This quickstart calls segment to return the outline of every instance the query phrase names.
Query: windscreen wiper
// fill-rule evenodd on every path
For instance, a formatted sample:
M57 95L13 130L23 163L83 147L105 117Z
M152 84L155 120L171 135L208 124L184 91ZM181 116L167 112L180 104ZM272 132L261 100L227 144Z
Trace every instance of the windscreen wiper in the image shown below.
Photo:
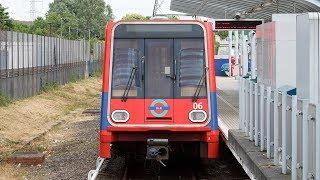
M122 97L122 101L125 102L127 101L129 92L131 87L136 73L137 67L135 66L133 66L131 70L131 73L125 89Z
M207 70L209 68L205 67L202 75L199 81L195 92L193 96L192 101L195 102L197 101L202 88L202 86L204 86L206 76Z

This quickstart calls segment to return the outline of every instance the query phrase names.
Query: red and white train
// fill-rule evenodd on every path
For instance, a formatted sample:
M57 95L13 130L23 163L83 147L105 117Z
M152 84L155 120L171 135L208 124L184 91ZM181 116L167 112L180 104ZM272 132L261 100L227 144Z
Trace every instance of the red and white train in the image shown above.
M202 22L194 20L187 21L177 20L153 20L149 21L129 21L109 22L106 27L105 54L103 69L103 80L100 129L100 147L99 156L104 159L113 157L112 149L127 153L144 153L147 159L165 160L179 152L181 147L190 148L193 153L202 158L214 159L218 157L219 141L219 133L217 117L217 108L216 85L214 58L214 36L211 22Z

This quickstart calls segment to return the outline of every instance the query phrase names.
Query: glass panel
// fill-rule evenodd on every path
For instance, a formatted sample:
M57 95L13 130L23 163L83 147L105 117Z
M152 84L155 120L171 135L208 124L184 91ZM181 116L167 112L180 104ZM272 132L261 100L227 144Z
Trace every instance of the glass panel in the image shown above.
M117 97L121 97L123 95L131 76L133 79L128 96L131 97L135 97L139 94L143 95L142 94L141 75L142 70L141 66L142 56L141 40L133 39L130 40L126 39L115 39L113 61L113 70L112 91L112 95ZM133 71L134 66L136 70L134 74Z
M145 90L146 94L146 98L173 98L173 82L171 78L167 76L165 71L171 71L173 64L173 40L165 39L154 39L150 40L146 40L146 83Z
M193 96L198 86L202 88L201 89L199 96L206 96L206 82L199 84L200 80L204 75L205 61L204 45L203 39L182 39L177 41L178 53L179 53L178 57L178 77L180 96L185 96L189 97Z

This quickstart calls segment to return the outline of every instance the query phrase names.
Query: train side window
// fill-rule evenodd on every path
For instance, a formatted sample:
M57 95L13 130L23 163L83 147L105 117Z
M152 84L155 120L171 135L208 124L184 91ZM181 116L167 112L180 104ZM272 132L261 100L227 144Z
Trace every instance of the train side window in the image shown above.
M178 88L179 96L184 97L192 97L197 89L199 82L204 73L205 65L205 55L204 48L203 39L180 39L178 45L178 52L179 50L178 59L178 83L179 87ZM205 83L200 84L201 88L200 92L199 97L203 97L206 96L206 81Z
M137 39L115 39L113 57L112 83L112 97L122 97L130 79L132 77L132 82L129 93L128 92L128 97L136 97L143 96L142 88L143 89L141 80L142 62L141 62L143 54L141 46L141 41ZM132 68L136 68L135 72Z

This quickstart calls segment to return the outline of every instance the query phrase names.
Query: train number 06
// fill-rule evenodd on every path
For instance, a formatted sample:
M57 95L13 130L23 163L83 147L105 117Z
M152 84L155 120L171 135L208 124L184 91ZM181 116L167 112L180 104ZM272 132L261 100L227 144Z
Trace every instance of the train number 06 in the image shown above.
M202 102L198 103L193 103L193 109L201 109L199 110L203 109L203 107Z

